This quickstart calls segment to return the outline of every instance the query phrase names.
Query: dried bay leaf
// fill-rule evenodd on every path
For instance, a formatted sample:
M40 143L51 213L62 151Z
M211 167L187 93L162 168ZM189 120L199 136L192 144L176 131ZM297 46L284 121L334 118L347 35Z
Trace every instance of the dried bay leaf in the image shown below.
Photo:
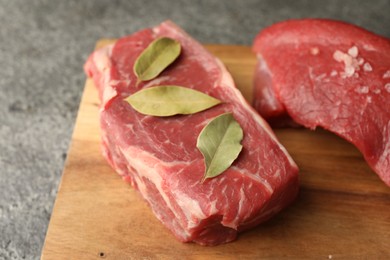
M166 68L179 56L181 51L181 47L179 42L173 39L165 37L157 39L150 44L140 55L137 59L134 64L134 72L137 77L139 81L147 81L152 79L156 77Z
M203 155L205 161L206 169L203 179L203 181L208 178L212 178L218 176L231 166L231 165L238 156L242 149L241 142L243 138L243 130L237 121L236 121L231 113L226 113L216 117L204 127L198 137L197 143L197 147Z
M125 99L136 111L145 115L160 116L160 117L181 114L193 114L208 109L222 102L221 101L201 92L188 88L172 85L167 85L165 86L157 86L141 90L137 92Z

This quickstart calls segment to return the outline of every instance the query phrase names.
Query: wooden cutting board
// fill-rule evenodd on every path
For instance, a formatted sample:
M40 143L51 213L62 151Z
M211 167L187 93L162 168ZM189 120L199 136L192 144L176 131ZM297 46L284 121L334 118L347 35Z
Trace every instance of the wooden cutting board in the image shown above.
M367 165L361 155L352 145L332 134L322 130L312 131L304 129L275 129L276 134L300 167L300 193L295 203L272 219L252 230L242 233L237 241L214 247L204 247L190 243L185 244L177 241L173 236L154 216L139 194L127 184L110 168L101 155L98 120L98 97L92 81L88 79L84 91L61 183L51 218L42 254L43 260L60 259L251 259L268 258L363 259L384 259L390 255L390 188L384 185ZM225 63L239 88L247 99L251 101L251 86L255 62L255 57L247 46L206 45L208 49ZM99 41L98 46L109 44L108 40Z

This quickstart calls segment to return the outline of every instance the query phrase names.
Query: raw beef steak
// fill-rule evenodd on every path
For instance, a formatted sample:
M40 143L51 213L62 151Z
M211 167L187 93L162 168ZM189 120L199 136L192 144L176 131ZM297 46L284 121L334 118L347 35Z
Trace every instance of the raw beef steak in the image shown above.
M317 19L304 19L287 21L276 24L264 30L256 37L253 47L258 56L258 64L256 70L254 93L255 99L254 106L267 120L287 114L299 124L313 129L319 126L332 131L352 143L360 150L371 167L387 185L390 185L390 41L356 26L336 21Z
M171 22L165 22L155 28L143 30L118 40L115 44L102 48L91 55L85 66L86 73L93 78L101 99L101 110L100 115L103 150L104 155L112 167L141 194L148 203L159 220L181 241L191 241L204 245L216 245L234 240L238 232L251 228L273 216L293 201L298 192L298 169L294 162L277 140L269 126L249 105L234 85L232 78L223 65L197 42ZM139 90L157 85L178 85L198 90L225 102L206 111L190 115L163 117L144 116L136 111L123 99ZM201 182L205 168L202 155L196 146L198 136L203 127L213 118L225 112L231 112L244 130L243 150L231 167L218 177ZM156 78L146 83L136 84L137 80L133 72L133 64L142 51L154 40L160 37L168 37L176 39L181 43L182 51L178 59Z

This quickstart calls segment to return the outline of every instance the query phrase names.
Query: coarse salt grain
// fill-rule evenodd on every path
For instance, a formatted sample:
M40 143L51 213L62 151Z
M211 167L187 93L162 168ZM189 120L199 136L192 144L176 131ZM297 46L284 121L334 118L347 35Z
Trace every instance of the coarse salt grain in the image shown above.
M342 52L338 50L336 50L333 54L333 58L338 62L342 62L344 59L344 55L346 55Z
M364 71L369 72L373 70L371 65L369 64L371 63L366 62L365 64L364 62L363 69Z
M339 73L335 70L332 70L330 74L330 76L334 77L335 76Z
M313 55L315 55L319 54L319 49L316 47L314 47L310 49L310 53Z
M390 70L387 70L383 75L383 79L390 78Z
M345 76L350 77L355 73L355 68L348 63L346 63L345 66L344 70L345 74Z
M350 77L354 75L355 71L358 71L360 68L357 59L349 54L345 53L341 52L343 51L336 50L333 54L333 58L338 62L343 62L344 64L344 71L339 75L343 78L345 78ZM351 52L354 55L357 50L356 51L353 47L347 51Z
M351 47L348 51L348 53L351 57L356 58L358 55L358 48L355 46Z
M372 97L371 96L367 96L367 101L368 103L372 103Z
M374 89L372 92L375 94L380 94L381 92L381 90L379 89Z

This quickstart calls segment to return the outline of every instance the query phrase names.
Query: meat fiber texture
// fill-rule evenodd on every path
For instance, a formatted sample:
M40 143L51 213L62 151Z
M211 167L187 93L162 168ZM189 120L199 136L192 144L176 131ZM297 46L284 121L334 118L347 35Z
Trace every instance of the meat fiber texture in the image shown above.
M268 219L283 209L295 199L298 189L298 168L267 124L244 99L240 92L236 89L231 76L220 61L213 56L202 46L170 21L151 29L146 29L120 39L114 44L98 50L91 54L85 66L85 70L88 76L92 77L98 89L101 102L100 117L103 153L108 162L122 178L136 188L150 206L156 216L180 241L187 242L192 241L202 245L216 245L234 240L239 232L251 228ZM124 99L135 92L156 85L178 85L198 90L223 101L222 104L197 114L162 117L145 116L134 110ZM204 159L196 146L198 136L203 127L213 118L225 112L231 112L244 130L243 150L231 167L218 177L201 182L205 169ZM160 37L168 37L176 39L181 43L182 51L178 59L156 78L148 82L137 84L137 79L133 72L134 62L143 50L154 40Z
M356 26L337 21L318 19L304 19L281 22L265 29L259 33L254 42L253 49L257 54L258 62L256 69L254 87L254 105L257 111L268 120L274 120L288 115L297 123L309 128L313 129L319 126L335 133L352 143L361 151L367 162L385 183L390 186L390 40L379 36Z

